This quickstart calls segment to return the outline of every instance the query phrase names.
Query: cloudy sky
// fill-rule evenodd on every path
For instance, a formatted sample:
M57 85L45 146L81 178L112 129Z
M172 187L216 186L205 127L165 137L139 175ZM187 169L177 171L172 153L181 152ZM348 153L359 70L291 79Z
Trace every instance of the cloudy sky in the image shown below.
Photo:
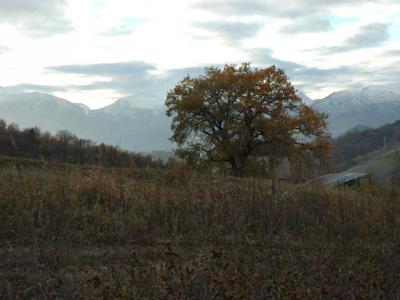
M163 102L166 91L187 74L199 75L205 66L247 62L260 67L274 64L284 69L298 88L313 98L321 98L336 90L376 85L400 86L400 0L171 0L0 0L0 86L23 91L39 91L49 93L96 108L112 103L119 97L133 94L143 98Z

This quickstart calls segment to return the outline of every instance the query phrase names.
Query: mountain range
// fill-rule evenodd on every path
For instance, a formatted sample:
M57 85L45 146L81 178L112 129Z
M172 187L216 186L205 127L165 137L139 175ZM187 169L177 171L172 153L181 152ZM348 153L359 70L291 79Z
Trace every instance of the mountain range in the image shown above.
M170 126L170 120L165 114L164 108L155 104L157 100L138 95L134 95L119 99L110 105L100 109L93 110L82 104L77 104L48 94L38 93L21 93L5 88L0 88L0 119L16 123L22 128L36 126L45 131L56 132L60 130L68 130L80 137L90 139L99 143L105 143L119 146L124 149L143 152L148 152L156 150L165 151L171 150L172 146L169 140L171 135ZM376 128L400 119L400 96L390 90L377 87L370 87L360 90L345 90L333 93L325 98L313 101L304 94L300 93L303 101L318 111L329 114L328 129L334 138L355 128Z
M328 130L334 138L344 133L353 128L362 126L365 127L376 128L400 119L400 96L394 92L376 87L368 87L361 90L346 90L333 93L326 98L314 101L311 105L315 110L328 114Z
M36 126L45 131L55 133L60 130L67 130L82 138L86 138L101 143L116 145L124 149L142 152L148 152L154 150L170 150L172 146L168 139L170 135L170 121L166 116L162 107L142 107L129 97L120 99L108 106L101 109L93 110L82 104L76 104L54 96L35 92L36 93L9 94L0 94L0 118L9 123L14 122L22 128Z

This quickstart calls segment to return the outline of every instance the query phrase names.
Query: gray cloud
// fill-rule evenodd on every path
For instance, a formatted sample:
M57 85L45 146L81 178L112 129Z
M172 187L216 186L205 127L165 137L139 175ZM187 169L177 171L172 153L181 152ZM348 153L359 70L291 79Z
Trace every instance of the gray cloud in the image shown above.
M10 87L14 89L14 90L18 90L22 92L30 92L34 91L38 92L49 93L57 92L66 91L66 88L64 87L48 85L28 84L20 84Z
M121 26L117 26L110 28L109 29L105 31L100 33L100 35L107 36L119 36L128 35L134 32L134 28L132 26L126 25L119 25Z
M362 27L359 32L345 41L344 46L351 49L360 48L373 47L378 46L384 43L389 37L388 28L388 24L378 23L372 23Z
M22 83L24 84L20 84L11 86L4 87L0 87L0 93L11 94L16 94L30 92L55 93L54 92L66 91L65 87L46 85L31 84L27 83Z
M195 22L193 25L206 30L214 34L219 38L229 43L236 43L241 40L255 36L262 28L261 24L256 22L248 23L232 21L210 21L208 22Z
M72 74L77 74L89 76L96 76L105 77L105 80L97 81L87 85L70 86L70 88L78 90L89 90L108 89L115 90L124 94L128 94L138 89L148 87L152 77L148 72L157 69L154 65L139 61L132 62L109 63L80 65L68 65L47 67L48 70L58 72Z
M117 91L125 95L133 94L140 95L151 95L152 98L160 99L160 103L164 100L167 92L187 75L196 76L204 74L204 67L200 66L191 68L173 69L163 74L157 75L148 72L157 68L153 65L142 62L124 62L126 63L79 65L70 65L49 67L48 70L70 74L78 74L90 76L102 76L107 77L107 80L93 82L87 85L78 85L65 87L68 89L83 90L93 90L108 89ZM340 84L345 87L350 88L356 87L360 84L353 79L357 76L365 75L366 72L356 67L341 67L330 69L325 69L311 68L295 62L280 60L273 57L271 49L256 49L250 51L249 55L254 66L267 66L273 64L285 70L291 79L297 83L297 88L321 88L329 84Z
M263 50L258 49L251 52L255 64L264 66L273 64L285 70L291 80L296 83L296 87L301 90L316 90L325 88L328 86L335 86L344 89L359 89L373 85L385 87L394 91L400 92L400 71L394 62L393 67L384 66L376 68L370 68L366 66L350 65L324 69L310 67L293 62L276 59L272 55L272 53L269 49Z
M255 65L265 66L270 65L275 65L280 68L284 69L286 73L292 81L297 82L296 86L301 89L317 89L325 87L328 85L334 85L341 86L344 88L358 88L364 86L363 79L368 77L371 78L372 76L371 72L358 66L342 66L334 68L325 69L310 67L294 62L282 60L273 57L271 49L254 49L256 50L251 50L249 54Z
M308 18L295 19L294 21L287 25L282 27L280 31L281 33L288 34L304 33L311 32L320 32L329 31L333 29L333 28L330 23L329 20L320 18L318 17L306 17Z
M256 0L246 1L237 0L225 1L219 1L205 0L196 2L193 6L194 8L203 10L211 12L222 15L263 15L270 11L275 11L278 5L273 6L267 1L260 1Z
M388 24L382 23L372 23L362 26L359 31L352 36L345 40L342 45L325 48L321 49L323 54L332 54L356 50L366 48L371 48L383 45L390 37L388 30Z
M193 76L197 76L203 73L204 67L198 67L169 70L166 74L155 75L148 72L156 70L156 66L143 62L137 61L135 62L105 63L103 64L76 65L53 66L46 68L51 71L72 74L77 74L89 76L101 76L107 79L93 82L87 85L77 85L67 87L76 90L92 90L107 89L114 90L126 95L133 93L150 93L158 95L160 97L165 97L166 93L170 89L185 76L189 74Z
M395 4L394 0L319 0L303 0L299 1L287 0L281 0L278 5L275 0L221 0L217 1L209 0L199 0L193 4L193 8L215 14L221 17L255 17L253 16L263 17L266 21L280 19L290 20L289 24L281 28L280 32L284 34L291 34L321 32L332 30L333 28L327 16L332 15L332 8L343 6L354 7L368 2L384 4ZM378 27L376 24L370 28L365 28L365 30L372 30L373 37L366 37L365 35L354 36L352 40L346 40L348 48L357 44L364 39L366 43L370 42L370 44L376 43L378 38L378 33L383 33L387 28ZM345 51L344 48L332 48L331 51Z
M321 13L329 10L334 7L343 6L353 6L368 2L383 4L397 4L398 0L323 0L303 0L299 1L287 0L282 0L277 4L276 0L221 0L217 1L209 0L199 0L192 6L196 9L198 9L224 16L228 15L239 16L269 16L290 18L309 15L313 14L317 12Z
M70 22L66 17L64 12L67 5L66 0L0 0L0 24L9 24L24 34L33 37L46 37L57 34L67 32L73 30Z
M82 65L70 65L49 67L48 69L53 71L71 74L78 74L90 76L102 76L107 77L107 80L101 81L96 81L87 85L68 86L68 88L79 90L92 90L107 89L114 90L127 95L132 93L147 94L152 93L161 99L165 98L166 93L186 75L198 76L204 73L204 66L190 68L176 69L170 70L166 73L161 75L153 75L148 72L157 68L153 65L142 62L127 62L125 63ZM291 79L299 83L299 87L316 88L322 87L328 84L340 84L346 87L355 86L354 79L366 74L366 72L356 67L341 67L330 69L325 69L311 68L295 62L281 60L274 58L270 49L256 49L250 51L250 56L254 66L267 66L273 64L285 70Z
M9 48L5 46L1 46L0 44L0 55L11 51L12 49Z
M281 0L278 5L277 2L273 0L248 0L244 1L240 0L222 0L218 1L208 0L199 0L193 6L194 8L223 16L229 15L232 16L265 16L284 17L289 18L298 17L300 12L314 12L316 9L309 2L315 2L310 0L295 1L289 0Z
M108 63L93 64L83 65L72 65L52 66L47 68L48 70L66 73L101 76L113 78L114 77L140 77L147 76L148 71L156 70L156 66L140 61L134 61L132 62Z
M117 91L122 94L126 95L133 94L154 99L159 99L161 104L165 99L166 93L187 75L196 76L204 74L204 67L200 66L189 68L173 69L163 74L153 74L148 71L156 70L156 66L143 62L124 62L111 64L73 65L49 67L48 69L56 72L60 72L68 74L78 74L90 76L102 76L107 77L107 80L94 82L87 85L78 85L64 87L67 89L84 90L93 90L108 89ZM375 85L388 85L395 86L400 84L400 71L395 66L392 68L385 67L374 69L369 69L368 66L358 66L350 65L324 69L320 68L310 67L296 62L283 60L274 57L273 52L269 49L253 49L248 52L249 57L254 66L263 67L271 65L275 65L285 70L289 77L296 85L301 90L314 90L322 89L328 86L336 86L345 89L358 89L366 86ZM219 65L216 67L223 67Z
M383 52L384 57L385 56L396 57L400 57L400 50L396 49L392 50L388 50Z

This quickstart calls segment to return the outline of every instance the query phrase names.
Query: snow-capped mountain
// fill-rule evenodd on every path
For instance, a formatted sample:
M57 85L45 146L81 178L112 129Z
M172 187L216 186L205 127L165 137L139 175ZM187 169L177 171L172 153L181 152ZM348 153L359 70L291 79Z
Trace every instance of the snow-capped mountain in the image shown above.
M110 105L100 109L92 111L91 117L96 119L99 118L107 121L109 125L107 128L103 128L103 132L94 140L101 140L103 133L107 138L106 142L116 145L119 145L124 148L137 151L164 150L171 150L172 146L168 138L171 136L170 125L171 121L166 115L162 106L155 105L156 101L145 101L149 99L145 97L141 100L135 95L123 98L118 100Z
M86 133L87 123L84 109L66 100L51 95L34 92L36 93L8 94L0 96L0 117L8 122L15 122L22 128L36 126L48 131L53 132L60 130L67 129L73 132Z
M387 123L390 123L400 119L400 96L389 90L386 90L375 87L370 87L360 90L346 90L333 93L326 98L315 101L312 105L313 108L320 112L328 113L328 128L331 134L335 137L344 133L357 126L365 126L373 128L379 127Z
M304 92L300 91L299 90L298 95L301 99L302 97L302 102L306 104L307 105L312 105L314 102L311 98L307 96Z
M91 111L91 109L87 106L85 104L79 103L75 103L75 105L79 107L87 114L89 114Z
M21 128L36 126L40 127L43 131L57 132L59 130L68 130L82 138L87 138L99 143L103 142L109 144L118 145L125 149L137 151L169 150L173 147L168 139L171 135L170 126L171 120L167 118L163 107L155 105L155 98L139 98L135 95L128 97L122 98L110 105L101 109L93 110L82 104L75 104L63 99L48 94L36 93L13 94L9 90L0 88L0 117L9 123L14 122L19 124ZM382 88L371 87L360 90L348 90L336 92L321 100L312 100L300 92L303 101L317 110L328 114L329 130L334 137L344 133L353 128L364 127L377 127L400 119L400 95Z
M143 113L148 114L149 113L155 117L159 115L165 115L164 110L162 105L158 105L153 100L146 101L146 99L141 99L134 95L122 98L121 98L113 103L105 107L98 110L99 111L116 116L123 116L127 117L134 118L140 117Z
M126 104L133 108L152 109L162 109L164 103L158 100L165 98L161 95L157 95L149 93L142 93L138 94L133 94L129 96L121 98L116 102L121 102Z
M0 102L1 100L4 96L15 94L21 93L22 92L18 90L13 88L7 87L1 87L0 85Z

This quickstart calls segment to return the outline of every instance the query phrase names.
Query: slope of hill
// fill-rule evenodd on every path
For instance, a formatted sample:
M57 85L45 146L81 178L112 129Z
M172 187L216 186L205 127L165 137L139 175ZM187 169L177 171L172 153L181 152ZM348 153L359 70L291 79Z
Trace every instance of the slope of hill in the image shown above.
M386 183L390 183L393 175L396 170L400 167L399 162L400 144L388 145L386 149L381 149L373 151L363 156L355 158L356 165L348 169L347 172L365 172L371 174L374 179L379 182Z
M379 128L360 131L353 131L337 138L334 142L335 147L332 156L333 164L339 168L343 168L350 167L357 164L356 158L366 155L372 152L383 148L385 144L388 145L400 143L400 120L391 124L388 124Z
M357 126L365 126L375 128L400 119L400 96L390 91L372 87L359 90L347 90L334 93L323 99L315 101L311 106L318 111L329 114L328 124L329 123L328 129L334 138Z

